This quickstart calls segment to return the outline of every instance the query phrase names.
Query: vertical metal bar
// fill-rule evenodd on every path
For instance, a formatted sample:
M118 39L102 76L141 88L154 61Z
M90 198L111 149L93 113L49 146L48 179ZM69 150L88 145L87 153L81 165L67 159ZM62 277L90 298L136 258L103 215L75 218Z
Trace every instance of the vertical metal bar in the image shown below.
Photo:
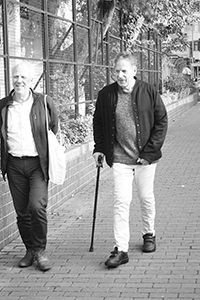
M147 49L148 53L148 82L150 83L151 82L150 77L150 67L151 69L150 60L150 49L148 45ZM150 38L150 31L148 31L147 35L147 39L149 42Z
M110 62L109 64L110 60L110 54L109 39L109 28L106 34L106 84L109 84L110 82ZM102 42L103 44L103 41Z
M95 54L94 61L96 65L98 62L98 50L99 36L99 23L95 21L95 28L97 26L96 38L96 42L94 48L95 46Z
M125 43L123 41L123 33L122 35L123 29L123 25L122 21L123 15L122 10L119 10L119 15L120 29L120 51L126 50L124 49L125 47Z
M102 53L101 58L101 64L104 65L104 42L103 29L103 25L102 23L98 23L98 27L100 26L101 43L101 55ZM107 61L107 58L105 58L105 61ZM95 62L98 64L98 61ZM107 39L106 42L107 44ZM98 55L98 50L97 53ZM107 34L106 35L107 37Z
M78 68L77 64L78 60L77 47L77 30L76 13L76 1L72 1L73 19L73 43L74 61L74 75L75 93L75 103L76 101L75 108L75 119L78 115L79 111L79 107L78 102L79 102L78 93Z
M156 61L157 56L156 47L156 37L154 31L152 34L152 39L154 43L152 48L153 52L152 51L153 55L153 71L154 69L153 77L153 81L154 85L158 88L158 81L156 80L157 76L157 70L158 72Z
M159 55L160 68L159 72L160 70L159 76L160 74L159 78L160 78L159 82L160 82L159 86L159 90L161 94L163 89L162 84L162 55L161 57L162 49L162 45L160 36L158 36L159 38L159 51L158 55Z
M98 42L100 39L100 44L101 52L101 63L103 66L104 62L104 44L103 27L103 23L98 20L97 21L97 40L96 57L96 64L98 64ZM103 12L102 10L100 15L99 13L99 19L102 20L103 20ZM99 40L99 33L100 34L100 38ZM106 57L105 60L106 62Z
M88 35L89 43L88 47L89 57L89 64L90 64L89 68L89 72L90 90L90 98L94 103L94 95L93 86L94 82L93 73L93 65L92 56L93 54L92 43L93 45L92 40L93 34L92 29L92 25L91 4L91 0L87 0L88 10L88 28L89 26Z
M98 64L98 54L99 38L99 32L101 28L99 27L101 26L98 21L95 20L94 23L96 28L97 25L96 38L96 40L94 48L95 46L95 52L94 63L97 64ZM92 44L94 45L94 43Z
M158 65L159 59L159 50L158 39L158 35L156 34L154 34L155 42L155 65L156 73L155 80L157 87L158 91L159 89L159 63Z
M3 42L4 60L4 67L5 85L5 94L8 95L10 90L10 76L9 57L9 46L8 29L7 8L6 4L6 0L3 0L2 3L2 14L3 32Z
M141 75L141 80L143 80L143 55L142 48L143 47L139 46L140 50L140 61ZM142 41L142 33L140 33L140 41ZM140 44L141 46L141 43Z
M154 70L153 75L153 82L157 87L156 76L156 57L155 46L155 42L152 47L153 61L153 72ZM152 39L154 43L155 41L155 35L153 31L152 35Z
M43 31L44 39L43 56L43 65L44 71L45 77L44 75L45 81L45 89L47 90L43 92L46 92L48 95L50 92L50 73L49 56L49 43L48 26L48 22L47 5L47 1L49 0L44 0L43 2L43 6L44 14L42 18L43 18L44 26L44 33Z

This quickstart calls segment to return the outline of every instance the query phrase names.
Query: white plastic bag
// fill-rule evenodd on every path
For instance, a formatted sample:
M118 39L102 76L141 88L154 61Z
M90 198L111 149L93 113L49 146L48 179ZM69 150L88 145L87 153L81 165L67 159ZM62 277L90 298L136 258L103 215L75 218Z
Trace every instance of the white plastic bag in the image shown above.
M46 95L45 94L44 101L45 105L46 125L47 129L48 145L49 166L48 172L49 178L49 180L53 183L58 185L62 185L64 183L66 170L66 165L65 154L64 149L57 139L55 134L50 130L49 131L47 107Z
M57 139L55 134L50 130L48 130L48 138L49 158L49 180L53 183L58 185L62 185L64 183L66 172L66 164L65 155L63 147L59 143Z

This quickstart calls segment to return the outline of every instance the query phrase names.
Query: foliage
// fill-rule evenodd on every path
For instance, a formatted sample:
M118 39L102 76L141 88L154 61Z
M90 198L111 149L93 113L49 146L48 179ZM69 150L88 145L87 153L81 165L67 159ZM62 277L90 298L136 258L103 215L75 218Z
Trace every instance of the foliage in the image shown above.
M189 76L181 74L182 73L174 73L169 77L165 80L163 82L164 88L164 92L161 96L166 106L171 104L172 103L179 101L179 99L183 99L189 95L197 92L197 88L192 80Z
M88 105L87 109L87 113L88 113L85 117L80 115L74 120L74 105L71 103L74 103L74 80L73 76L66 76L62 69L58 67L54 70L54 74L51 77L53 88L52 97L59 113L60 125L60 129L57 137L65 148L68 148L74 145L80 144L86 141L92 137L92 117L94 109L92 104Z
M52 75L50 76L51 78L52 85L51 94L50 94L56 105L56 107L59 113L60 118L62 114L69 115L71 110L70 111L70 106L69 104L74 102L74 80L73 76L70 76L64 73L61 66L57 65L55 68Z
M68 148L73 145L77 145L82 143L92 138L93 129L92 122L92 115L88 115L84 117L80 116L76 119L69 119L65 121L67 122L63 122L60 124L61 126L62 144L67 148Z
M183 51L188 45L183 30L184 26L188 24L190 25L195 21L199 20L199 16L197 13L199 10L199 2L195 0L188 1L182 0L153 0L149 1L143 0L117 0L122 9L124 14L125 33L125 37L129 36L130 37L134 36L137 31L143 32L152 29L156 30L160 34L163 44L163 51L168 52L174 50L178 50ZM144 21L137 24L138 20L143 16Z
M165 81L164 79L163 85L165 89L166 90L173 93L178 93L180 97L181 96L186 92L187 92L187 94L193 93L195 90L194 82L192 80L189 76L178 73L173 73L175 74L171 74Z

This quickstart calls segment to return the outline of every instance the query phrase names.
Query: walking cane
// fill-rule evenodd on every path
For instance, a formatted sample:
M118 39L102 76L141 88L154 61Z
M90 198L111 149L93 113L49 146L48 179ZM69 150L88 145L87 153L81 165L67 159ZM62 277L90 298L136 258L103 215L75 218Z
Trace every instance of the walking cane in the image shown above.
M93 217L92 231L91 238L91 243L90 247L89 252L93 252L94 248L93 249L94 236L95 224L96 216L97 204L98 192L99 184L100 172L100 168L103 167L102 162L102 157L100 154L98 158L97 173L96 181L95 196L94 202Z

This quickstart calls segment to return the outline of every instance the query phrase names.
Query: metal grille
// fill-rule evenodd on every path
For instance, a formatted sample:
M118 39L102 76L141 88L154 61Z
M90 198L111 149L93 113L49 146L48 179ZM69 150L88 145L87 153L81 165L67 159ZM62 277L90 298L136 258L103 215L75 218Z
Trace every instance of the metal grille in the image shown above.
M58 108L60 116L64 113L70 117L74 117L87 114L91 104L96 100L99 89L112 81L112 62L118 52L126 48L125 42L122 41L121 34L122 32L120 10L116 9L114 13L112 24L104 37L103 35L103 24L98 15L97 5L97 1L93 0L65 0L61 1L55 0L2 0L0 14L1 19L0 28L0 99L8 94L12 88L11 73L11 69L17 61L26 59L33 64L35 77L34 75L33 87L36 91L49 94L54 100ZM140 41L135 49L138 55L139 66L138 77L155 85L159 88L161 85L161 47L159 38L152 31L144 36L144 34L140 36ZM153 43L143 43L146 41L153 41Z

